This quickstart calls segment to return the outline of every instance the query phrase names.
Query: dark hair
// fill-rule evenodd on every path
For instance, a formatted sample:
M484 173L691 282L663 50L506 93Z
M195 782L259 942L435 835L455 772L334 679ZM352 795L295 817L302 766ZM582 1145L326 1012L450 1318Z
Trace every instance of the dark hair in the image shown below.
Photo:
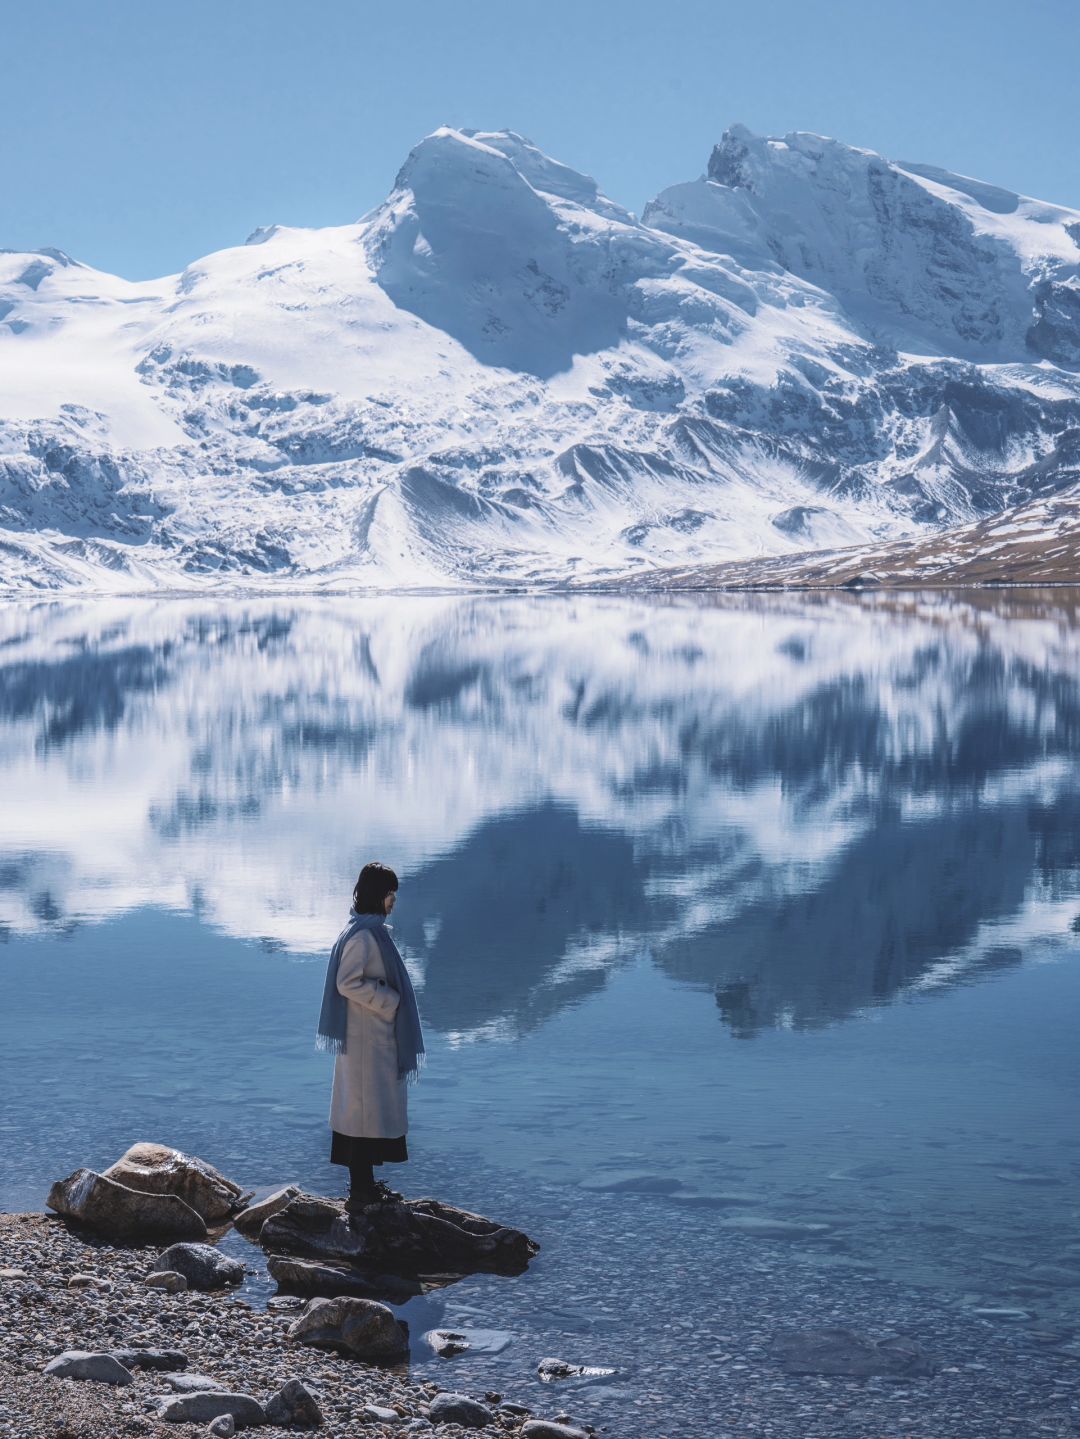
M362 914L383 914L385 907L385 900L388 894L398 890L398 877L392 869L378 862L372 862L364 866L359 875L353 890L353 907L356 912Z

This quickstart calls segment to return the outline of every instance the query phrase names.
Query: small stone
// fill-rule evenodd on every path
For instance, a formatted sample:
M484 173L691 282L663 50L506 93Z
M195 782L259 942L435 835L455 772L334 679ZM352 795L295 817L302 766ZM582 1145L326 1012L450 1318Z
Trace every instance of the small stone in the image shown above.
M465 1335L455 1331L435 1329L427 1332L423 1337L431 1346L435 1353L445 1358L453 1357L467 1351L471 1347Z
M171 1246L160 1255L152 1272L177 1271L187 1280L189 1287L202 1291L212 1291L242 1282L245 1272L243 1263L224 1255L212 1245L197 1243L178 1243Z
M85 1288L95 1286L98 1282L97 1276L87 1273L77 1273L70 1276L67 1281L67 1288L73 1289Z
M44 1369L44 1374L58 1378L68 1378L120 1385L127 1385L133 1382L133 1374L110 1353L72 1350L66 1351L48 1363Z
M133 1347L110 1350L113 1357L129 1369L136 1369L156 1371L174 1371L186 1369L189 1362L188 1356L180 1350L165 1350L148 1347Z
M590 1439L585 1430L570 1424L546 1419L528 1420L521 1428L520 1433L523 1439Z
M167 1374L164 1381L169 1388L177 1393L193 1393L211 1391L224 1391L226 1387L223 1383L205 1374L180 1372Z
M272 1424L308 1429L320 1427L324 1420L318 1404L311 1392L300 1380L294 1378L287 1381L265 1406L267 1421Z
M371 1422L387 1423L399 1421L401 1416L393 1409L376 1405L365 1405L361 1412L362 1417Z
M236 1431L236 1422L231 1414L224 1414L211 1421L204 1433L211 1439L231 1439Z
M175 1270L162 1270L146 1275L142 1283L147 1287L159 1289L169 1293L178 1293L188 1290L188 1280L184 1275Z
M487 1406L465 1395L456 1393L440 1393L431 1403L428 1416L432 1424L455 1423L467 1428L482 1428L496 1422L493 1412Z
M0 1268L0 1281L12 1281L25 1279L29 1278L28 1272L20 1268L10 1267Z
M503 1401L500 1405L500 1411L515 1417L528 1417L532 1412L531 1407L516 1402L508 1401Z

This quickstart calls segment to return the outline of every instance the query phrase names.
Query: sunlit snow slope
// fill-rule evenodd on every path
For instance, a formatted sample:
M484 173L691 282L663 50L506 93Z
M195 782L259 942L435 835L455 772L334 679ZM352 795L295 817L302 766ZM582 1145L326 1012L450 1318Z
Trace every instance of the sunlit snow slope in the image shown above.
M517 134L440 130L413 149L385 203L355 225L319 230L268 228L161 281L131 283L90 269L60 252L0 253L0 585L9 590L207 588L279 585L325 588L525 585L919 538L1063 491L1080 480L1080 215L921 165L900 164L807 133L767 140L735 126L714 150L705 178L665 190L638 219Z

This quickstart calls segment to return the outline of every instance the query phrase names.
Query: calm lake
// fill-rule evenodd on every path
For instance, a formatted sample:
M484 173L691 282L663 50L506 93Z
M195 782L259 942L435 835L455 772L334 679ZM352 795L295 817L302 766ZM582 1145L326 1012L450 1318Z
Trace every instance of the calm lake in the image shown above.
M752 1263L765 1286L812 1271L824 1286L902 1286L976 1324L1013 1324L1066 1348L1080 1323L1080 1125L1080 611L1073 593L960 597L384 598L9 604L0 611L0 1209L41 1209L50 1182L83 1164L102 1169L137 1139L171 1143L203 1156L251 1188L291 1182L341 1195L344 1174L327 1163L330 1060L312 1047L327 950L344 922L358 867L377 857L403 877L393 925L417 986L430 1060L410 1098L412 1163L381 1172L408 1195L429 1193L526 1228L544 1247L525 1277L477 1277L408 1305L416 1372L613 1425L618 1433L693 1434L708 1413L709 1367L727 1353L736 1320L716 1309L727 1271ZM616 1368L612 1377L540 1394L533 1370L545 1355ZM481 1330L469 1355L441 1362L420 1338L435 1323Z

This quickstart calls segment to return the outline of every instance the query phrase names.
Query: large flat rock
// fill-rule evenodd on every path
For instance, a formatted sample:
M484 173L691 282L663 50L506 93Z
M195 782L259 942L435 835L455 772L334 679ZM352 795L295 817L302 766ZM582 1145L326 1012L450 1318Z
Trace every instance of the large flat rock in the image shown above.
M302 1193L264 1221L257 1240L267 1251L357 1267L363 1270L401 1275L462 1275L481 1271L515 1274L523 1271L540 1246L519 1230L430 1198L374 1204L348 1217L340 1203Z

